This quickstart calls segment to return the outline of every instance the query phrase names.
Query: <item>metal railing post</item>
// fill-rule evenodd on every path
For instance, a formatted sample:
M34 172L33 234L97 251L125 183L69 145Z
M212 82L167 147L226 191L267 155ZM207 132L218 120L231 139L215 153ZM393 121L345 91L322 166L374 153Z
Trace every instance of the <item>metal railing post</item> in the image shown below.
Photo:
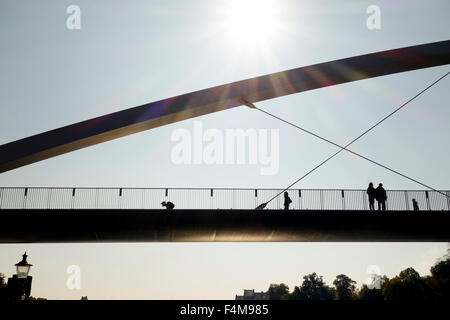
M299 191L299 210L302 209L302 196L301 189L297 190Z
M119 209L121 209L122 205L122 193L123 191L121 187L119 190L118 208Z
M72 209L74 208L75 196L75 188L73 188L72 191L71 203L71 207Z
M27 200L28 188L26 187L24 191L24 197L22 207L24 209L26 209L27 204Z

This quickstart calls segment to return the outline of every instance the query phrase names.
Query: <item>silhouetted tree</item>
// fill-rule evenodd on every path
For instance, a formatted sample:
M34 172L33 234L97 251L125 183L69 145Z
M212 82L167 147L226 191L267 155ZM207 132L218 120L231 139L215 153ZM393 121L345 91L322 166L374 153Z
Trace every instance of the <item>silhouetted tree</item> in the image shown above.
M430 297L430 293L429 288L425 282L420 276L419 273L412 268L408 268L402 271L401 271L399 275L390 280L386 285L383 290L383 295L385 300L409 300L407 301L416 300L425 300Z
M365 283L359 291L358 296L360 300L384 300L384 299L382 291L389 281L389 278L385 275L381 277L380 282L380 287L378 288L369 288Z
M432 266L430 271L434 279L450 279L450 258L447 259L439 262L433 266Z
M385 299L383 297L382 290L380 289L374 289L376 288L370 289L365 283L360 290L358 296L360 300L381 300Z
M293 292L289 294L289 300L301 300L302 298L300 287L296 286L295 287Z
M385 275L379 278L379 288L372 288L365 283L358 292L356 288L356 282L344 274L339 274L333 282L334 288L328 286L323 282L323 277L313 273L304 276L301 286L295 286L293 292L289 294L289 288L285 283L277 284L271 284L269 288L270 299L276 300L280 299L301 300L331 300L335 298L338 300L350 300L354 299L367 300L399 300L416 301L436 299L446 301L450 301L450 246L448 252L433 265L430 270L432 276L422 277L414 268L408 268L402 271L395 277L390 279Z
M6 300L7 298L7 285L5 279L5 275L2 273L0 273L0 300Z
M292 299L307 300L332 300L334 296L334 291L326 285L323 281L323 277L319 276L315 273L313 273L303 277L303 284L299 287L295 287L293 294L291 296Z
M434 299L449 301L450 297L450 247L447 254L442 258L437 261L430 269L431 277L426 277L425 281L432 292Z
M38 297L33 297L31 296L27 299L30 300L39 300L37 301L48 300L46 298Z
M405 281L416 282L421 280L420 274L413 268L411 267L400 272L398 278L399 276L400 280Z
M268 291L269 291L271 301L272 300L284 300L289 298L289 288L286 284L282 283L280 284L271 284Z
M337 276L333 283L336 289L336 299L339 300L351 300L355 297L356 293L356 285L355 287L356 282L345 275L341 274Z

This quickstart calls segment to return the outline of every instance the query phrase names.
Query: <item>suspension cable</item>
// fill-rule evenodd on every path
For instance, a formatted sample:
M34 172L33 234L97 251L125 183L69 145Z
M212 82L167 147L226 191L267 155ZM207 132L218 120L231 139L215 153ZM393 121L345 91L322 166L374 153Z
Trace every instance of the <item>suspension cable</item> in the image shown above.
M284 192L316 170L344 150L353 154L374 164L392 172L427 188L450 198L450 196L438 190L419 181L399 172L380 163L364 156L347 148L348 147L361 138L390 117L421 95L447 76L450 72L449 71L424 89L397 108L392 112L373 125L354 139L344 146L338 144L315 133L305 129L288 121L266 111L257 107L253 104L247 101L243 100L242 101L245 105L251 108L256 109L276 119L281 121L315 137L340 148L339 150L323 161L316 166L273 197L267 202L263 203L264 207Z

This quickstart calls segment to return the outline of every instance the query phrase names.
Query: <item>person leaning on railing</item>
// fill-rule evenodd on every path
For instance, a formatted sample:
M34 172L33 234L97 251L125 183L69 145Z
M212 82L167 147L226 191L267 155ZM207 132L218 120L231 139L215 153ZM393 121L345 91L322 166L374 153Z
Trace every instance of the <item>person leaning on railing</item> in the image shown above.
M378 203L378 210L386 211L386 204L387 196L386 191L383 187L383 183L379 183L379 186L375 189L376 191L376 199Z
M373 186L373 184L374 183L370 182L368 188L366 192L368 194L369 202L369 209L372 211L374 211L374 203L376 195L376 190Z
M163 205L161 206L166 207L166 209L170 210L174 209L175 206L172 202L168 201L169 202L164 201L160 203Z

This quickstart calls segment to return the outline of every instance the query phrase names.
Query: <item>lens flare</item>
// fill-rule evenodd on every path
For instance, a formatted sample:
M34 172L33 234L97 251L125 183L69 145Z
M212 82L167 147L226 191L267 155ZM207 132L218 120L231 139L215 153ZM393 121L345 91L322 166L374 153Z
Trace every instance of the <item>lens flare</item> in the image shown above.
M236 41L244 44L253 45L266 40L275 34L279 26L278 12L275 1L271 0L237 0L231 2L227 8L225 14L225 27L229 36L233 38Z

